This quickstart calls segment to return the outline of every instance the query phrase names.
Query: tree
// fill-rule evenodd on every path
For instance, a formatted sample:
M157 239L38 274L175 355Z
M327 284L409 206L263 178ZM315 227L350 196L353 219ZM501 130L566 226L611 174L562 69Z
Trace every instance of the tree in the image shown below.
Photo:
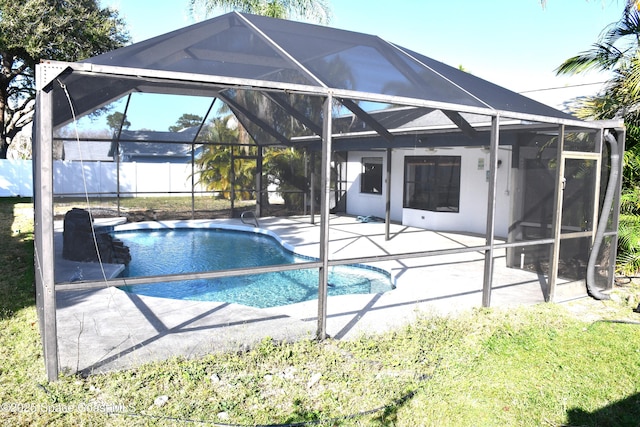
M236 10L242 12L272 17L276 18L309 20L323 24L328 24L331 19L331 10L326 0L190 0L191 13L195 15L197 11L203 10L205 16L211 14L216 8L220 8L228 10Z
M580 98L573 103L572 110L577 117L585 119L602 119L623 118L627 127L626 144L628 150L636 152L635 157L640 153L640 83L640 13L635 2L629 1L626 6L621 19L607 27L593 48L568 59L556 69L556 73L561 74L573 74L582 73L594 70L612 72L612 77L605 85L605 89L595 96ZM630 185L636 183L636 175L626 177L626 183ZM627 168L626 172L632 173L635 168Z
M305 175L306 166L304 153L293 148L272 148L265 153L265 161L266 167L269 172L268 177L269 184L276 184L278 189L281 194L287 208L292 209L302 209L304 199L302 195L307 193L310 188L310 181Z
M208 190L217 192L219 198L246 200L252 198L251 188L255 185L254 181L256 169L255 161L244 158L248 155L255 154L255 147L251 147L253 152L247 152L249 147L233 148L240 142L241 136L240 127L231 123L231 115L220 118L215 118L203 131L203 139L210 143L204 145L202 154L195 160L200 172L199 183L205 185Z
M7 150L13 139L22 129L32 121L35 95L35 65L42 59L48 59L66 61L77 61L109 51L122 46L130 40L122 21L115 10L100 7L97 0L0 0L0 158L6 158Z
M636 274L640 267L640 189L638 179L640 175L640 15L637 1L631 0L626 3L623 14L620 20L608 26L591 49L568 59L556 69L558 74L575 74L594 70L612 72L612 76L606 84L603 91L595 96L580 98L572 106L573 113L584 119L602 119L623 118L626 126L626 149L622 174L623 179L617 267L618 271L624 274Z
M178 132L184 129L200 125L203 119L203 117L193 114L186 113L179 117L175 125L170 126L169 129L170 132Z
M131 126L130 122L124 118L124 114L120 112L114 112L106 117L106 121L109 128L114 132L118 132L121 128L126 129Z

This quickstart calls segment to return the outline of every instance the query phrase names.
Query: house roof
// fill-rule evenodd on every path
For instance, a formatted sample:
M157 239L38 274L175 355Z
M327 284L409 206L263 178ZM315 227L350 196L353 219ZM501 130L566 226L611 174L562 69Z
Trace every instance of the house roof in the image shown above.
M330 93L337 102L333 114L338 117L351 116L360 128L340 128L339 133L374 130L386 137L411 122L420 123L419 117L439 109L443 114L431 114L430 121L437 117L445 123L469 130L473 126L464 119L464 114L499 115L533 121L581 123L572 116L460 70L375 36L316 25L233 12L69 65L62 76L78 115L86 114L134 91L205 96L221 99L228 105L256 142L261 145L292 144L296 138L322 135L322 99ZM58 126L71 120L66 95L59 93L54 98L54 125ZM374 120L374 113L385 117L385 126Z
M110 151L111 149L111 141L84 141L79 143L75 140L64 139L63 142L63 160L78 161L105 161L112 162L113 158Z
M120 134L120 151L123 156L131 159L136 157L157 158L161 157L178 159L191 157L191 142L193 142L196 136L198 128L192 127L178 132L137 130L136 131L126 130L122 130Z

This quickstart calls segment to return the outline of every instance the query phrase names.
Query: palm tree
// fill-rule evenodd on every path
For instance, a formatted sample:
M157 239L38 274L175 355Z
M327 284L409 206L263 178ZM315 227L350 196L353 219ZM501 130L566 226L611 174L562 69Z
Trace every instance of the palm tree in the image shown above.
M635 3L628 3L620 20L608 26L592 49L568 59L556 69L557 74L576 74L591 71L612 71L613 76L607 85L605 92L584 106L589 107L583 114L590 111L598 116L619 117L624 116L629 112L634 111L640 100L640 17L638 9Z
M232 126L228 123L232 116L228 116L214 119L210 127L204 130L204 139L208 141L224 143L224 145L212 144L205 145L202 154L195 160L200 172L199 183L205 185L208 190L218 192L219 197L226 199L237 199L244 200L252 198L252 192L247 189L253 188L256 168L255 163L246 159L233 157L239 154L252 154L247 146L240 147L245 152L241 153L230 144L239 144L241 131L238 126ZM252 151L256 149L251 146Z
M307 20L323 24L329 24L331 17L331 11L327 0L190 0L190 7L192 15L203 10L205 16L209 15L217 8L229 10L236 10L242 12L278 18Z
M640 194L638 184L640 176L640 15L636 6L626 8L621 20L611 25L591 50L566 60L557 70L558 74L574 74L594 70L610 70L614 75L607 83L603 92L595 96L579 98L570 108L577 117L584 119L600 119L623 118L627 129L626 140L626 151L624 157L625 167L623 173L623 212L634 214L640 213L640 207L635 195Z
M640 175L640 14L637 0L628 0L621 19L607 27L592 49L568 59L556 69L558 74L576 74L594 70L612 72L612 78L607 82L603 91L596 96L580 98L574 103L572 110L575 115L584 119L600 119L623 118L627 129L626 140L627 150L624 155L623 184L621 199L621 214L619 232L619 251L617 266L619 272L625 274L636 274L640 267L640 190L638 179Z
M289 209L299 210L303 208L303 195L309 191L309 181L305 173L306 166L304 153L300 150L293 148L271 148L265 151L264 160L265 166L268 171L267 178L269 184L275 184L280 192L285 203L285 207Z

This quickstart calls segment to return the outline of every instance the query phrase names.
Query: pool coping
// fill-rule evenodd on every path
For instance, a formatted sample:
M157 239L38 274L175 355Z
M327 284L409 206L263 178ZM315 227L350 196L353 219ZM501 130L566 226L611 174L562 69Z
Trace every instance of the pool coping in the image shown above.
M270 236L277 240L285 249L295 253L295 248L291 245L282 239L274 232L268 229L252 227L242 224L228 224L217 222L221 220L211 219L195 219L193 220L178 220L156 221L148 221L122 224L113 226L113 231L117 232L124 231L149 230L174 229L189 228L197 229L202 228L210 229L214 228L218 229L251 232Z

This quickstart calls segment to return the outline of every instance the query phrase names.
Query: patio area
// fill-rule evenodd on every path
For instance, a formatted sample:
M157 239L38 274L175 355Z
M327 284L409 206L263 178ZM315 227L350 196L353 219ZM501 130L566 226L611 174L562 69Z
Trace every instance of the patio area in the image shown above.
M112 287L107 289L57 292L57 330L60 369L85 374L117 369L127 369L146 362L175 356L194 357L217 351L236 351L246 349L267 336L278 341L313 337L317 328L318 300L265 309L261 309L222 302L197 302L151 297L129 293ZM459 311L481 306L484 262L484 253L478 250L459 254L412 257L396 260L375 262L371 264L389 271L396 288L383 294L351 295L328 297L327 333L334 339L349 339L360 335L382 332L405 324L424 314L454 315ZM395 224L391 225L389 241L385 240L385 225L381 222L360 222L356 217L332 215L329 222L329 259L334 260L480 246L484 245L484 237L431 231ZM506 267L504 251L495 251L491 307L502 307L534 304L544 302L545 278L530 272ZM308 216L282 218L260 218L260 227L274 232L300 254L315 258L319 255L320 225L311 223ZM559 281L556 296L557 303L584 296L586 292L578 286ZM201 225L205 223L243 225L239 219L218 219L214 220L195 220ZM88 264L84 262L83 269L86 278L92 274Z

